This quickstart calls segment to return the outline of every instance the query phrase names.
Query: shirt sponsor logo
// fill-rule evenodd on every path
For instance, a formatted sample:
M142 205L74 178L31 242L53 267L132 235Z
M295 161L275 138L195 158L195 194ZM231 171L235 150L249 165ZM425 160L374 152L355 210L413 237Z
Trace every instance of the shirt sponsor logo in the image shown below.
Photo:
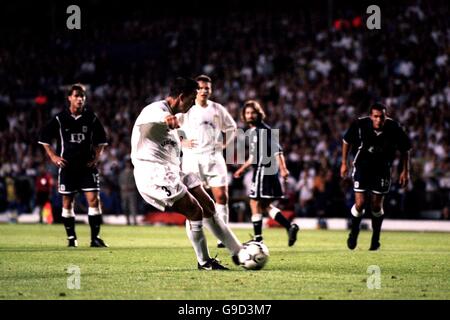
M163 141L160 145L163 147L167 146L165 145L170 145L175 148L177 146L177 142L173 140L169 139L167 139Z
M70 137L70 142L73 143L80 143L85 140L85 135L82 133L72 133Z

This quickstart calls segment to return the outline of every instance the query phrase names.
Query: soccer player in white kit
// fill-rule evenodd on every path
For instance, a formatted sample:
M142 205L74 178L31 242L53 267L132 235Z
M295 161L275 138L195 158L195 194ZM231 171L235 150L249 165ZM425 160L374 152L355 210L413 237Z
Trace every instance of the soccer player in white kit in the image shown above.
M145 107L137 118L133 128L131 140L131 157L134 168L135 181L139 192L146 202L163 211L169 207L185 215L188 220L186 230L197 257L199 270L228 270L218 260L210 257L205 236L203 232L203 224L223 243L230 252L234 263L238 264L237 255L242 246L230 229L222 221L216 214L214 202L204 189L196 174L184 174L180 168L180 141L176 130L180 126L175 114L187 112L193 104L197 93L198 85L195 80L188 78L176 78L170 90L169 96L163 100L157 101Z
M186 113L177 115L181 126L179 131L182 138L183 157L182 160L182 171L186 173L194 173L199 176L205 188L210 190L216 204L216 211L221 219L227 224L229 220L227 167L223 155L223 151L227 146L234 139L237 127L236 123L225 107L218 103L210 100L212 92L212 79L204 74L196 77L199 87L195 105ZM225 247L219 240L218 247Z

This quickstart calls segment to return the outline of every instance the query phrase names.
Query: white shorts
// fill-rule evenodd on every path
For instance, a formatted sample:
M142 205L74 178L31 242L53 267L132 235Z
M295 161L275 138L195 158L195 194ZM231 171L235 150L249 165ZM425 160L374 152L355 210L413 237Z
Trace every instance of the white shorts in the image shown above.
M227 168L223 155L221 153L217 152L207 155L184 152L182 160L182 171L186 173L194 173L198 175L203 184L205 188L215 187L219 187L228 185Z
M191 189L202 184L201 182L195 174L185 174L178 168L173 166L165 165L147 161L133 160L134 168L134 175L138 191L145 201L159 210L164 211L168 207L173 206L176 201L180 199L186 194L187 190Z

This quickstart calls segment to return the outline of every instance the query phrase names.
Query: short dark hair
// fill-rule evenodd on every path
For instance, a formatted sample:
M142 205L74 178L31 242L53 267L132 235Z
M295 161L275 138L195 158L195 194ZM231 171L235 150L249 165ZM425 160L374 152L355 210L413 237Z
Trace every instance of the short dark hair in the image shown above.
M67 93L68 93L68 96L70 96L72 95L74 91L78 91L82 93L84 95L86 95L86 90L85 86L80 83L76 83L71 86Z
M241 116L243 121L245 122L245 110L248 108L252 108L257 112L258 116L257 121L259 123L263 121L261 120L264 120L266 116L264 111L260 103L254 100L247 100L244 104L244 105L241 111Z
M370 106L369 110L369 114L373 113L372 112L372 110L385 111L387 111L387 108L383 103L377 102L375 103L374 103Z
M192 93L197 90L198 90L198 82L191 78L181 77L177 77L173 82L170 87L170 89L169 96L175 98L179 96L181 94L188 95Z
M194 79L197 81L200 81L210 83L212 82L211 78L208 76L203 74L198 76Z

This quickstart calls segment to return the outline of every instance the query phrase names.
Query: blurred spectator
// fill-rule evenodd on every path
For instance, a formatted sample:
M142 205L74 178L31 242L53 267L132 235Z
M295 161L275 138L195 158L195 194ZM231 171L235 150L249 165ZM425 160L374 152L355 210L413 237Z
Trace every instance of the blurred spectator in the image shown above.
M5 177L6 195L6 201L7 205L6 207L8 211L10 218L10 222L17 222L18 210L17 198L16 193L16 186L14 178L8 175Z
M43 218L42 211L45 204L50 201L53 186L54 186L53 178L50 172L47 171L45 165L41 164L39 167L39 171L35 183L35 187L36 195L35 206L38 211L39 215L39 222L43 224Z
M314 168L309 168L309 169L302 171L297 185L297 189L299 192L299 205L297 209L297 215L306 217L311 216L312 212L314 192L315 182L316 173Z
M121 205L122 211L126 215L127 219L127 225L131 225L131 220L134 225L137 225L136 217L138 213L138 199L139 195L135 183L133 171L132 164L130 160L125 162L125 168L120 172L118 182L119 182L120 190Z
M103 190L100 191L100 197L102 208L102 213L107 214L112 214L117 215L121 213L120 200L120 198L116 191L113 191L110 185L106 184L103 189Z

